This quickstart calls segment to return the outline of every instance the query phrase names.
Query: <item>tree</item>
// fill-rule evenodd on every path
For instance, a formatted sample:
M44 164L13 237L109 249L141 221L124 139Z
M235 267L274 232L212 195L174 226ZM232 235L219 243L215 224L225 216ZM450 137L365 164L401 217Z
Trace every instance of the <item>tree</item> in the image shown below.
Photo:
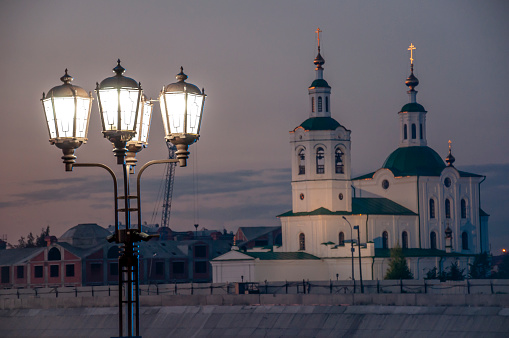
M46 245L46 237L49 236L50 232L50 228L48 225L45 230L43 227L40 234L36 237L35 238L32 232L31 232L27 235L26 239L22 235L21 237L18 241L18 245L14 246L17 248L24 248L45 247Z
M385 279L413 279L413 275L408 266L401 247L400 247L398 243L395 247L390 250L391 256L388 270L385 276Z
M504 254L503 257L502 261L498 266L498 270L494 277L494 278L503 279L509 279L509 254Z
M453 262L449 268L448 269L450 270L446 272L446 279L449 280L456 281L460 281L464 280L465 276L464 273L465 269L460 269L457 262Z
M473 263L469 265L469 278L476 279L485 279L490 278L491 274L491 260L489 254L485 252L478 255L476 255Z

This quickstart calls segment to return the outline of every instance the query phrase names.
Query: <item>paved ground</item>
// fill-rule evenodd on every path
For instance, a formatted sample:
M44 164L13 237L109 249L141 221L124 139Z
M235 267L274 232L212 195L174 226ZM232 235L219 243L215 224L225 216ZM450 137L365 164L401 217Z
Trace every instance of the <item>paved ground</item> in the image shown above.
M302 305L287 306L267 305L254 305L232 306L208 305L204 306L154 306L141 308L141 333L144 338L157 337L333 337L488 337L509 337L509 308L501 307L404 306L365 305L338 306ZM116 307L97 307L87 308L74 308L22 309L0 310L0 337L113 337L118 335L117 323L118 319Z

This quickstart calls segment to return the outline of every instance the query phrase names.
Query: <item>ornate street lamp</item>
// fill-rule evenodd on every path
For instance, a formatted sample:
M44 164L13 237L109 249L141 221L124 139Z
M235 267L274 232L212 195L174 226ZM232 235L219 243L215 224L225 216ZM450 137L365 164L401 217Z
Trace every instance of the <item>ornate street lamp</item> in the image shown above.
M60 79L64 84L54 87L48 91L47 95L43 94L41 99L47 123L50 143L55 145L62 150L64 155L62 158L65 165L66 171L71 171L76 158L73 151L83 144L87 142L87 136L91 107L91 103L93 99L91 93L88 94L83 88L69 84L73 79L68 73L67 68L64 75Z
M142 95L141 111L137 120L136 134L131 140L127 142L126 146L128 150L126 157L126 163L130 165L132 170L137 163L136 154L148 145L148 140L152 115L153 107L153 103L144 95Z
M117 60L117 66L113 69L115 76L109 77L96 84L96 91L103 130L104 137L114 144L114 151L118 164L123 164L126 151L126 143L136 136L138 124L138 117L141 105L142 93L141 84L130 78L123 76L125 70L120 64L120 60Z
M188 146L198 140L205 98L204 88L201 92L198 87L184 81L189 77L183 71L182 66L180 73L176 75L177 82L164 86L160 94L159 98L165 134L165 139L175 145L177 149L176 156L181 167L186 166L188 155Z

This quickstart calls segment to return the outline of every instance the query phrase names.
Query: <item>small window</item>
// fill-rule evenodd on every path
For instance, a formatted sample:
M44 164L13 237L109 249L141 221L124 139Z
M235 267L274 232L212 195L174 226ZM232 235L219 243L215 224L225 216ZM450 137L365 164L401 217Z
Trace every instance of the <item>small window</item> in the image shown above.
M10 283L10 267L8 266L3 266L0 271L1 275L1 283L7 284L5 283Z
M311 97L311 110L314 114L315 110L315 98L313 97Z
M299 236L299 250L305 250L305 235L302 233L300 233Z
M466 202L465 198L464 200L463 198L461 201L461 218L464 219L467 217Z
M173 274L184 274L185 272L185 263L183 262L173 262L172 265Z
M17 273L17 278L19 279L23 279L24 277L24 266L18 266L16 267Z
M66 264L66 277L74 277L75 275L75 265L73 264Z
M318 112L322 112L322 98L320 95L318 98Z
M383 180L382 183L382 187L385 191L386 190L389 188L390 184L388 180Z
M429 202L429 217L430 219L434 219L435 217L435 203L434 199L430 199Z
M316 158L316 173L319 174L324 174L325 161L324 156L324 149L320 147L317 149Z
M382 248L384 249L388 249L388 232L386 231L385 230L382 234Z
M194 248L195 253L195 257L202 258L206 258L207 256L207 249L206 245L196 245Z
M50 249L48 253L48 261L62 260L61 259L61 254L58 248L54 247Z
M403 231L402 234L402 248L404 249L408 249L408 233L405 231Z
M436 232L432 231L430 234L430 248L433 249L437 249L437 239Z
M451 203L449 199L446 199L445 202L445 217L448 219L452 218L451 217Z
M452 182L450 178L448 177L446 177L444 181L444 184L447 188L451 187Z
M37 278L42 278L43 276L43 266L35 266L34 269L34 277Z
M342 153L341 149L337 148L335 152L335 170L336 174L343 174L344 172L344 166L342 158L343 156L343 151Z
M328 112L329 112L329 98L327 95L325 98L326 107L325 111Z
M119 270L118 272L119 266L117 262L114 262L109 264L109 272L110 276L118 276L119 272Z
M164 275L164 262L156 262L155 265L155 271L156 275L160 275L160 276Z
M305 173L305 150L303 149L301 149L298 154L298 163L299 169L298 174L300 175L304 175Z
M469 250L468 241L469 243L468 236L467 232L463 232L462 235L462 250Z
M403 129L404 139L406 140L408 138L407 125L405 124Z
M59 277L59 270L60 266L58 265L50 265L50 277Z
M411 129L412 135L412 139L416 139L416 125L414 124L412 124Z
M195 272L201 274L207 273L207 266L208 262L206 261L198 261L200 262L195 262Z
M342 232L339 233L338 245L340 246L344 246L345 244L344 233Z
M419 129L420 133L420 138L422 141L423 137L423 126L421 122L420 127L420 131Z
M91 272L92 276L96 276L100 275L102 267L102 264L98 263L92 263L91 266Z

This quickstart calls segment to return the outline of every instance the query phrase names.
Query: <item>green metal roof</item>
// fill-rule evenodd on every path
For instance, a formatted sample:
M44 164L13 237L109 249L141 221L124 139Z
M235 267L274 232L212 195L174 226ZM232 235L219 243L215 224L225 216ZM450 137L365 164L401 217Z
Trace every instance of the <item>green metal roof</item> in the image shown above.
M436 249L425 249L412 248L408 249L402 249L402 252L405 257L444 257L451 256L449 257L466 256L474 256L474 254L463 254L455 252L447 253L445 251ZM390 257L390 249L375 248L375 257Z
M480 214L481 218L483 216L491 216L482 209L479 209Z
M482 175L480 175L472 173L461 171L458 170L460 177L485 177ZM374 175L377 172L372 172L367 174L353 178L351 179L354 180L359 180L368 179L372 179Z
M322 215L357 215L361 214L376 215L418 215L410 210L386 198L352 198L352 212L340 211L333 212L323 207L310 212L297 212L289 211L277 216L278 217L307 216Z
M401 147L392 152L386 160L383 167L392 171L395 176L440 176L441 172L446 166L444 162L436 152L432 148L425 146L415 146L411 147Z
M306 120L299 126L294 129L294 132L297 128L301 127L308 131L311 130L334 130L341 126L336 120L330 117L313 117Z
M416 103L407 103L401 108L401 112L426 112L425 108L420 104Z
M319 260L320 258L310 254L303 252L241 252L244 254L262 260Z
M330 88L331 88L328 84L326 80L322 79L317 79L315 80L314 80L309 88L321 87Z
M485 177L482 175L461 171L458 170L459 173L461 177Z

